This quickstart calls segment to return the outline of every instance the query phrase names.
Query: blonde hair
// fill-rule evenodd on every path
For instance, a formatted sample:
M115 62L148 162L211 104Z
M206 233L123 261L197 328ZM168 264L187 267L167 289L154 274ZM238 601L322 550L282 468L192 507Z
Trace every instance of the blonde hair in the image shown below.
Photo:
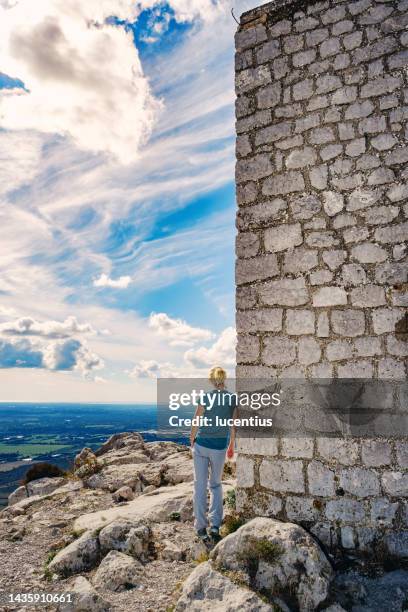
M227 377L226 371L222 368L218 366L215 366L210 370L209 377L210 382L216 386L218 386L223 385Z

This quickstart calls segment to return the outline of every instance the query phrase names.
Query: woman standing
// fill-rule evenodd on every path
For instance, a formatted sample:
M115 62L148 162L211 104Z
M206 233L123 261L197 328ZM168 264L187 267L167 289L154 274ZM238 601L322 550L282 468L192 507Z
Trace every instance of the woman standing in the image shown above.
M193 426L191 430L190 441L192 448L194 464L194 496L193 501L196 533L202 540L208 541L210 536L217 540L218 536L223 517L223 494L221 481L226 455L232 459L234 452L235 428L220 424L216 418L222 419L234 418L236 407L235 395L228 392L225 387L226 371L220 367L215 367L210 370L209 379L215 389L206 394L204 405L196 408L195 417L206 416L211 423L199 427ZM210 506L207 518L207 496L208 486L210 490Z

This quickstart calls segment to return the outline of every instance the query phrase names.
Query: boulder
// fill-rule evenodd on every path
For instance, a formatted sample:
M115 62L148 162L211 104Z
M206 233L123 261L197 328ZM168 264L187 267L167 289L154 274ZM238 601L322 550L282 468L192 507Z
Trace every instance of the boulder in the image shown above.
M124 486L129 486L136 491L142 489L140 472L141 466L137 464L129 464L117 465L116 464L103 466L97 473L93 474L86 478L85 483L87 487L95 489L101 489L109 491L113 493Z
M58 607L58 612L107 612L111 608L110 604L101 597L87 579L82 576L78 576L67 592L72 594L72 601L61 602Z
M142 560L147 560L149 552L149 546L152 536L150 528L146 524L141 521L137 521L123 520L119 519L111 523L101 530L99 534L99 540L102 552L114 550L127 553Z
M62 477L47 477L36 480L30 482L27 486L28 496L39 495L47 495L52 492L64 485L68 481Z
M161 543L162 549L160 555L162 559L176 561L182 560L183 556L183 551L173 542L169 540L165 540Z
M139 562L127 555L116 550L112 550L108 554L102 561L94 576L93 582L96 588L118 592L128 588L137 586L140 582L140 577L144 567Z
M27 490L25 486L20 486L11 493L8 497L8 506L11 506L19 502L28 497L28 495Z
M49 564L49 569L60 576L65 577L77 573L91 569L96 565L100 557L100 547L97 535L93 532L87 531L76 540L60 551Z
M75 475L79 478L84 478L93 474L97 472L100 468L97 459L95 455L90 448L85 447L81 451L75 458L74 463Z
M190 574L184 584L182 593L175 607L175 612L214 612L234 612L238 610L242 612L273 612L275 608L271 605L266 603L256 594L247 589L237 585L224 575L213 569L209 561L201 564Z
M31 497L36 495L40 496L47 495L62 486L66 481L66 479L59 477L46 477L41 479L33 480L25 486L20 486L12 493L10 495L8 499L8 505L10 506L20 502L28 497Z
M158 442L149 442L145 443L145 448L152 461L161 461L165 460L168 456L173 455L178 452L183 453L191 454L190 447L173 442L160 441Z
M333 570L327 558L315 540L300 526L268 518L260 517L250 521L218 543L211 554L214 566L224 571L237 571L245 574L248 586L258 591L264 589L277 595L292 608L294 602L301 612L314 610L327 598L330 582L333 576Z
M95 451L95 455L98 457L107 453L111 451L120 449L125 448L129 449L130 447L133 448L144 449L144 444L143 437L139 433L135 432L125 432L112 435L100 448Z
M128 486L123 486L114 493L113 492L112 499L117 503L118 503L126 501L130 501L134 499L134 494L132 489Z

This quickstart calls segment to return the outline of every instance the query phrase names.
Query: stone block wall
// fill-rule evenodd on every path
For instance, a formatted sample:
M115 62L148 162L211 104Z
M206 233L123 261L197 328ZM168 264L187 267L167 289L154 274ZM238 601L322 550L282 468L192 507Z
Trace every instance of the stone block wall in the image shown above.
M237 377L270 378L319 377L405 379L407 374L408 109L408 0L377 2L373 0L306 2L275 1L243 14L236 36L237 202ZM408 440L301 438L297 439L241 440L238 459L238 507L247 513L268 515L305 524L328 545L367 550L384 535L390 553L408 552Z

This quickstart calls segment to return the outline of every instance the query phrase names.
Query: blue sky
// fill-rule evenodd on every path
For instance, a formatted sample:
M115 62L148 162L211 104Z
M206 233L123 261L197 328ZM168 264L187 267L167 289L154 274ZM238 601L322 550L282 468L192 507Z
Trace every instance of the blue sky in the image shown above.
M233 37L236 25L229 12L233 5L237 15L257 2L218 0L151 0L61 1L0 0L0 155L0 401L142 401L155 398L155 376L202 376L213 363L222 363L232 371L234 363L234 243L235 235L233 71Z

